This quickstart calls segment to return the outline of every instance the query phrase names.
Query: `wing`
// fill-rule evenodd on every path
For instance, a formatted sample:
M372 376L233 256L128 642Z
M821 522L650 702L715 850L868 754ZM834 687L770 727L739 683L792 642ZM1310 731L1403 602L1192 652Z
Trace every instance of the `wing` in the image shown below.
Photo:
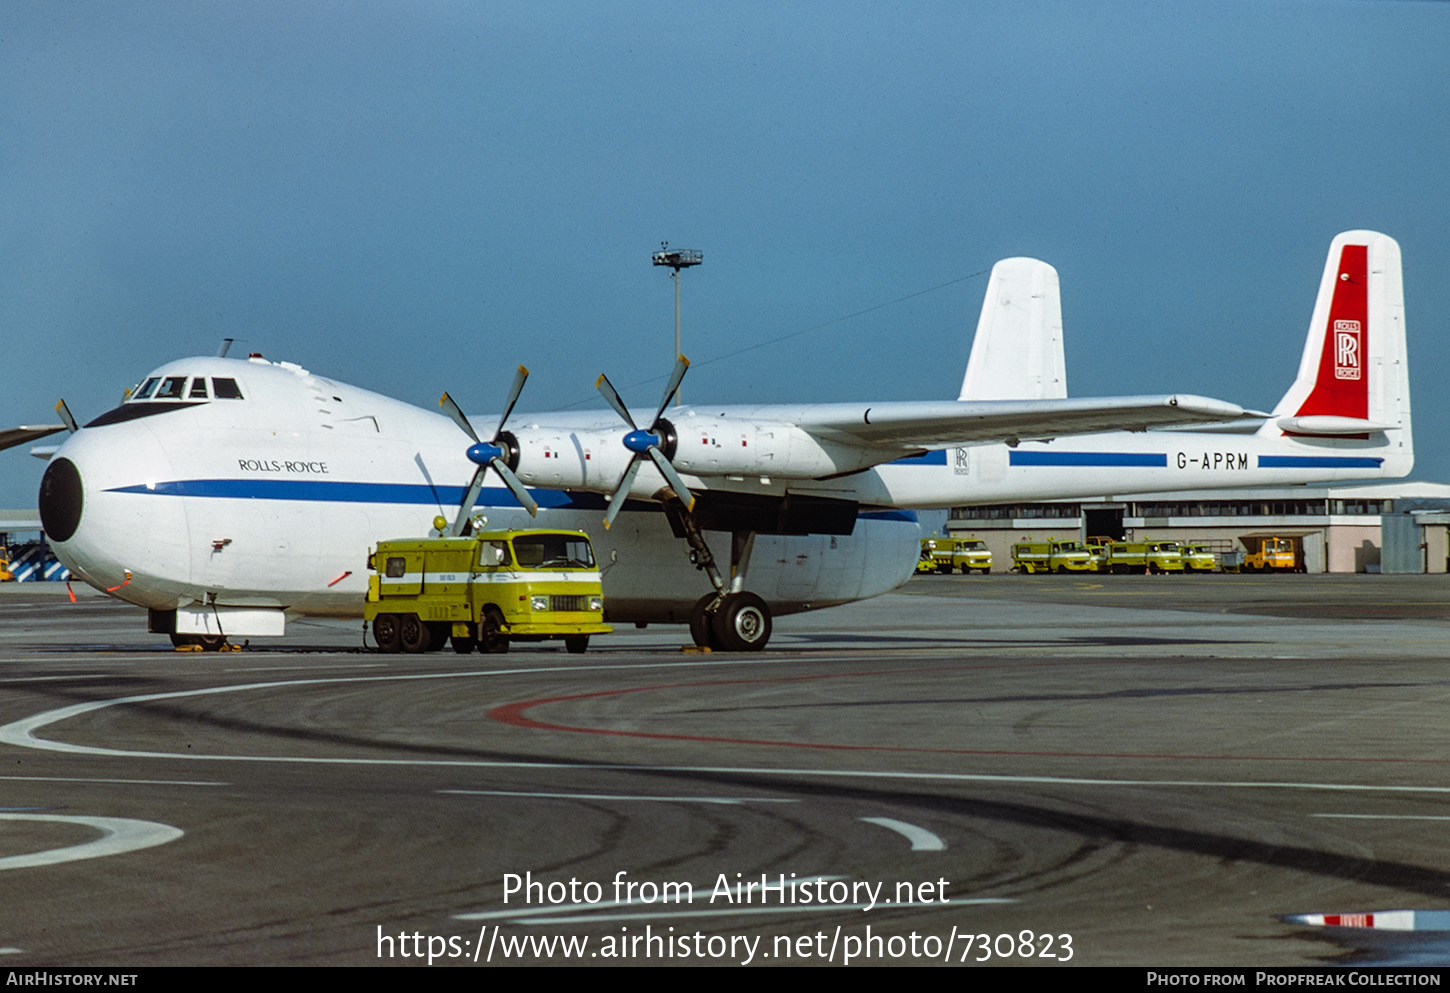
M1243 417L1246 412L1237 405L1196 395L1174 395L1030 400L891 402L872 405L852 404L821 404L800 409L795 425L822 440L881 450L883 462L908 452L970 444L1050 439L1058 436L1117 431L1144 431L1148 429L1230 421Z
M16 446L65 430L64 425L44 425L40 426L19 426L14 428L0 429L0 450Z

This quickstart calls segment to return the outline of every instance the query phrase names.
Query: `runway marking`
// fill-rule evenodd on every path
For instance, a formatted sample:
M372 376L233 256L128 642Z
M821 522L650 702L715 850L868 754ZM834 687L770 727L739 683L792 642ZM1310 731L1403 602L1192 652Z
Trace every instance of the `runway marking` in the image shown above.
M750 803L795 803L802 802L797 798L751 797L739 797L658 796L636 795L568 793L491 790L445 789L437 792L444 794L498 796L577 800L657 802L722 804L732 805Z
M0 857L0 870L28 868L114 855L161 845L181 838L184 832L174 827L160 823L135 819L70 815L0 813L0 821L36 821L86 825L102 832L102 837L94 841L23 855Z
M220 781L199 781L148 779L132 779L89 777L59 777L2 775L0 781L70 783L84 783L130 785L164 785L218 787L230 785L229 783Z
M1127 779L876 770L710 766L670 766L654 764L403 758L399 759L310 756L271 756L128 750L82 745L35 737L35 732L50 725L113 706L276 688L336 683L445 679L580 671L578 665L469 672L290 680L141 695L86 702L43 712L0 726L0 744L79 755L202 761L395 767L677 772L713 774L870 779L947 782L1229 789L1279 789L1441 795L1450 794L1450 786L1422 786L1284 781L1226 781L1178 779ZM1025 757L1210 758L1237 761L1313 761L1447 764L1447 759L1263 758L1226 756L1146 756L1126 754L1043 753L1018 751L869 748L876 751L913 751ZM598 666L605 670L671 668L709 666L709 661L682 660L673 662ZM765 665L796 661L763 659L756 661L732 661L730 665ZM846 750L856 746L804 746ZM787 677L788 681L827 677ZM683 737L664 735L643 735L647 737Z
M300 665L278 666L228 667L222 671L231 673L278 671L296 671L300 669L322 669L341 670L363 668L388 668L388 663L339 663L335 664L320 664L308 666Z
M110 675L109 673L84 673L72 675L55 675L15 677L0 679L0 683L46 682L95 678L100 678Z
M932 832L918 826L896 819L884 817L861 817L860 820L877 825L900 834L910 840L912 851L943 851L947 849L945 841Z
M1313 813L1312 817L1336 819L1383 820L1443 821L1450 821L1450 815L1403 815L1369 814L1329 813Z

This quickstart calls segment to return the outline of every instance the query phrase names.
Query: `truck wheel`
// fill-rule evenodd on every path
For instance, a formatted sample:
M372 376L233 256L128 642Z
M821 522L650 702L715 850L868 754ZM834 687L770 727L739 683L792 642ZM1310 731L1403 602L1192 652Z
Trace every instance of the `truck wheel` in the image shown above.
M379 650L384 653L398 653L400 646L400 624L398 614L378 614L373 621L373 634Z
M492 654L506 653L509 648L509 638L502 633L503 619L501 614L494 606L486 609L480 624L480 634L479 645L482 652Z
M584 654L587 650L589 639L589 635L578 635L576 636L567 636L564 640L567 653L574 654Z
M417 615L411 614L401 615L400 626L400 641L402 649L406 652L416 654L428 651L431 640L429 627Z
M222 635L190 635L173 633L169 636L173 646L179 648L197 648L203 651L210 652L220 651L226 645L226 638Z
M716 612L711 627L723 650L729 652L761 651L769 640L772 626L769 608L759 596L749 592L729 594Z

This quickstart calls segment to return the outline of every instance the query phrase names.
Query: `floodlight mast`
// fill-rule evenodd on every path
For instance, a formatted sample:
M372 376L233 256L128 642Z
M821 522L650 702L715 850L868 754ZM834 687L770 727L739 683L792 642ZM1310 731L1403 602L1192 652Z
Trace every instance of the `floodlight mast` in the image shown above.
M669 249L668 242L661 242L661 249L652 255L652 263L656 266L669 266L672 270L671 277L675 286L675 329L674 356L681 356L680 313L680 269L701 264L703 260L702 252L695 250ZM681 404L680 391L677 386L673 401L675 405Z

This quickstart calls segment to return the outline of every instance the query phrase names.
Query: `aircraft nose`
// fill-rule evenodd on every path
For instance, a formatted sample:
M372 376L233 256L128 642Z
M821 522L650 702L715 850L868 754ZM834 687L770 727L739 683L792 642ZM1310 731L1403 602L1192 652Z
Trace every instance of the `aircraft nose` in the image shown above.
M43 475L38 498L38 507L42 525L47 535L54 540L64 542L73 536L79 526L84 506L84 489L79 470L69 458L57 457L52 459Z

